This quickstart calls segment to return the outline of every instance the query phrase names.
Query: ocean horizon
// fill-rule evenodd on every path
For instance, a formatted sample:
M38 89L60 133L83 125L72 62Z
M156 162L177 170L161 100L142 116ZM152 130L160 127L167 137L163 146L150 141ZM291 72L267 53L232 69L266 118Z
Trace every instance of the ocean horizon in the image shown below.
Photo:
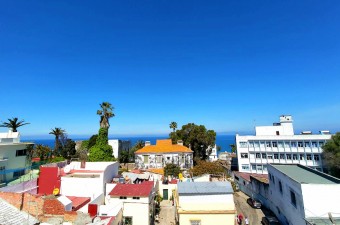
M109 139L117 139L125 141L130 141L132 146L138 141L140 140L145 141L150 141L153 146L155 144L157 139L166 139L170 137L166 135L157 135L151 136L150 134L150 136L120 137L114 137L110 136ZM221 147L221 151L219 152L231 152L231 148L230 145L235 143L235 135L231 135L217 134L216 137L216 145ZM31 142L35 143L36 144L40 144L50 146L48 147L53 148L55 143L55 139L47 139L23 138L22 141ZM83 140L87 140L90 138L88 137L79 137L75 138L70 138L75 141Z

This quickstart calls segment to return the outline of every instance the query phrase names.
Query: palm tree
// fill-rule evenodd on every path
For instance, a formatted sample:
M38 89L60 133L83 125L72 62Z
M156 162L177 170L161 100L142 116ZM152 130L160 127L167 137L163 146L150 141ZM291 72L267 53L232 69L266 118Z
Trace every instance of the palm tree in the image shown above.
M66 131L60 128L55 127L54 129L51 129L51 132L49 134L55 135L55 151L59 150L60 138L60 137L66 133Z
M174 133L177 128L177 123L175 122L171 122L169 125L170 129L174 129L173 130Z
M100 115L100 128L108 128L110 127L109 120L110 118L115 116L113 112L113 108L114 109L111 104L112 103L106 102L102 102L104 103L100 104L101 110L97 110L97 114Z
M12 129L14 131L12 132L17 132L17 128L25 125L26 125L31 123L25 123L25 121L24 120L18 121L18 118L14 117L16 118L8 119L9 122L3 122L0 126L1 127L7 127Z

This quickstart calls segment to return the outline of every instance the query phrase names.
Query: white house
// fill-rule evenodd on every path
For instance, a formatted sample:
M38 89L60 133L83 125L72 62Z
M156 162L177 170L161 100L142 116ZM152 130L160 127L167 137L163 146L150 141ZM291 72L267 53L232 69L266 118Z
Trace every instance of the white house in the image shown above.
M122 151L129 151L131 147L131 143L130 141L126 141L115 139L110 139L109 141L108 139L108 144L111 145L111 146L113 150L113 156L117 159L118 159Z
M30 166L30 162L27 161L27 145L32 145L35 143L20 142L20 132L14 132L10 129L7 133L0 133L0 185L18 177L26 173L26 169Z
M300 164L323 171L323 166L321 154L322 152L322 147L331 137L328 131L320 131L320 134L313 134L309 131L302 132L298 135L294 134L292 115L281 115L279 123L274 123L273 126L258 126L255 128L256 134L244 136L236 134L237 153L239 172L267 174L267 164L271 163L282 164Z
M217 150L217 146L215 143L214 147L209 146L206 152L207 152L207 154L209 157L209 161L212 162L218 160Z
M268 164L269 188L269 207L276 215L283 225L305 225L332 224L330 218L336 222L332 223L337 225L340 221L340 209L339 205L340 199L340 179L331 176L308 167L297 164L294 165L290 164Z
M183 169L190 169L193 165L193 151L187 147L183 146L183 142L180 141L176 144L172 144L171 138L164 140L157 140L156 145L151 145L150 142L146 142L143 148L135 152L135 165L138 169L159 168L163 168L166 164L171 163L179 165Z
M125 225L150 225L154 217L154 198L155 194L154 189L154 182L150 181L144 181L143 183L137 184L122 184L120 183L116 184L106 199L106 208L115 207L121 204L123 211L123 221Z
M233 190L230 182L179 182L178 185L177 195L175 198L177 209L177 217L180 225L195 225L212 224L217 225L234 224L235 220L236 210L233 197Z

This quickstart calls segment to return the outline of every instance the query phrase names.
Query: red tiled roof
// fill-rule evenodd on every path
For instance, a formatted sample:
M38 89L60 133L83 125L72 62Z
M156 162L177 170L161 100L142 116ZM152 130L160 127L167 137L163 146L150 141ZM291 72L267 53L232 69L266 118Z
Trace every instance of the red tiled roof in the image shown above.
M111 196L120 196L139 197L148 197L150 194L152 192L154 183L151 181L146 181L140 184L124 184L118 183L109 194Z
M265 183L268 183L268 175L266 174L262 174L250 173L246 173L235 171L234 170L235 175L239 176L240 177L249 182L250 182L250 177L252 177L256 179Z
M83 197L69 196L65 196L72 201L72 210L75 211L79 210L81 208L91 201L91 198L89 197Z
M172 143L171 139L166 139L164 140L157 140L156 145L150 145L146 146L141 149L136 151L135 154L152 153L190 153L194 152L185 146L176 144L172 144Z
M172 184L177 184L178 182L178 180L174 179L173 179L167 183Z

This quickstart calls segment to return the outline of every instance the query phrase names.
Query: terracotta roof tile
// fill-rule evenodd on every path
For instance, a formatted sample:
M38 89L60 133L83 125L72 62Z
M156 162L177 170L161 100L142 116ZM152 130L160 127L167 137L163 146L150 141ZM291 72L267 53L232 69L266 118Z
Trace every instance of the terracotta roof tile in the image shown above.
M152 153L192 153L193 151L188 148L187 147L182 145L172 144L171 139L167 139L163 140L157 140L156 145L152 145L146 146L139 150L135 152L135 154Z
M151 168L146 171L157 174L164 175L164 169L162 168Z

